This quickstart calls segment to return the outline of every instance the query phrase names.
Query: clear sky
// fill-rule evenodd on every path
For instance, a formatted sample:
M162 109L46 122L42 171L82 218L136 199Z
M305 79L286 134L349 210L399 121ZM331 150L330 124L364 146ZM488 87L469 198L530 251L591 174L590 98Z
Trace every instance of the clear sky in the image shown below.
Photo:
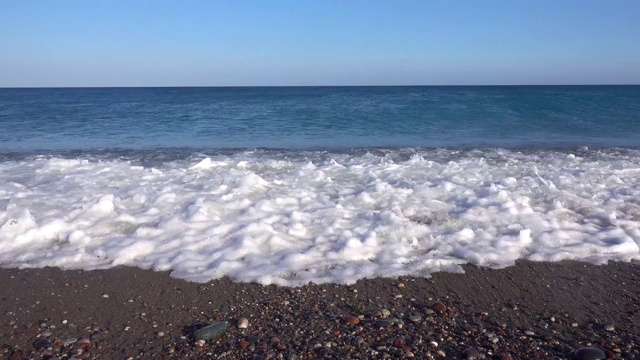
M0 0L0 87L29 86L182 86L293 85L412 85L477 84L640 84L640 0L266 0Z

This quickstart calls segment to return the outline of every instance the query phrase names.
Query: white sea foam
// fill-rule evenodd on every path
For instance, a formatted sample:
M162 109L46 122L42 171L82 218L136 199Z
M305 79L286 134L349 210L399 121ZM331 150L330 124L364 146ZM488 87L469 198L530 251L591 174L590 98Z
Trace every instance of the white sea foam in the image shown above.
M128 265L157 270L172 270L172 276L202 283L225 275L240 281L255 281L265 284L298 285L310 282L352 283L364 277L411 275L425 276L434 271L459 271L462 263L493 267L510 266L518 259L552 261L575 259L594 263L640 259L640 151L529 152L494 150L460 152L449 150L422 150L409 155L396 151L360 154L328 154L323 152L266 154L247 152L162 162L153 167L118 158L71 159L43 157L0 162L0 265L4 267L32 267L55 266L67 269L92 269Z

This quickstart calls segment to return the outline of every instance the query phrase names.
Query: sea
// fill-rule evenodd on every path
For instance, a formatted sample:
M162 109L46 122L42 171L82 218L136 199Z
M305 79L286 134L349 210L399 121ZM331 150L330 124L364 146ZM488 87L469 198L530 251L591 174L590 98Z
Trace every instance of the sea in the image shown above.
M426 277L437 271L462 271L464 264L495 268L513 266L517 260L548 261L577 260L596 264L640 260L640 86L415 86L397 87L60 88L0 89L0 268L58 267L64 269L102 269L123 265L168 272L174 277L201 283L226 276L236 281L295 286L311 283L351 284L362 278L410 276Z

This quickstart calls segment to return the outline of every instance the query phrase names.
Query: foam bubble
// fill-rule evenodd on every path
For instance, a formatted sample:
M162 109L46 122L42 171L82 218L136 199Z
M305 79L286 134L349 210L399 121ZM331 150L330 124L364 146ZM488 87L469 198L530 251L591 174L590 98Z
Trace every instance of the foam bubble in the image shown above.
M281 152L246 152L175 159L145 167L128 158L37 158L0 162L0 264L4 267L32 267L55 266L67 269L93 269L124 265L172 272L172 276L202 282L223 276L266 284L297 285L312 282L352 283L363 277L411 275L425 276L434 271L460 271L459 264L499 267L512 265L516 260L555 261L570 259L601 263L611 260L628 261L640 257L640 150L581 150L574 154L553 151L523 152L496 149L479 151L429 150L391 150L368 153Z

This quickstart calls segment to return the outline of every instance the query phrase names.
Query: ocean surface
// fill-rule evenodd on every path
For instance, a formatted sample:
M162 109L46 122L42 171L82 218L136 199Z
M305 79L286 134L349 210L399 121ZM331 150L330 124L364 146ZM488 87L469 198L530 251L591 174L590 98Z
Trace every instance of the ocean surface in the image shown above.
M56 267L68 269L94 269L125 265L171 272L172 276L202 283L226 275L236 280L295 286L311 282L352 283L363 277L426 276L435 271L459 271L464 263L490 267L506 267L521 259L540 261L578 260L595 263L640 259L640 86L518 86L514 87L329 87L0 89L0 267Z

